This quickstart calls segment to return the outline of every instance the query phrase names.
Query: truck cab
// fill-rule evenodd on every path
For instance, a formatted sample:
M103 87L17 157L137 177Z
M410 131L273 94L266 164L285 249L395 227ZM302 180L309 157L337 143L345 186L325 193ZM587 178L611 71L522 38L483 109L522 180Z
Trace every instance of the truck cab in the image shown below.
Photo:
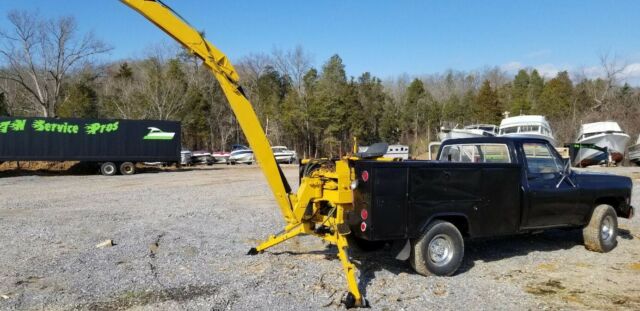
M364 241L407 240L407 245L412 248L410 262L417 272L424 274L451 275L456 271L463 257L465 239L493 237L525 233L555 228L582 228L586 247L593 251L608 252L616 246L617 230L617 217L631 218L634 210L630 205L632 183L629 177L573 171L547 140L529 138L483 137L447 140L441 145L436 161L414 161L384 162L372 160L361 160L354 163L356 182L354 193L354 211L348 218L355 239Z

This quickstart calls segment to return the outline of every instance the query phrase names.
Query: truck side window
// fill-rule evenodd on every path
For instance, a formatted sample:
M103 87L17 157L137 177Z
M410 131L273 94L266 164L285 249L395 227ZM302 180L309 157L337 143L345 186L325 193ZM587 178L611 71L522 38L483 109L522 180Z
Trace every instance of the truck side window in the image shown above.
M539 143L524 143L523 146L527 163L528 171L531 173L543 174L552 173L559 173L562 169L562 165L553 152L549 149L548 145Z
M511 163L511 160L508 147L503 144L462 144L458 145L447 145L443 147L439 160L444 161L468 163Z

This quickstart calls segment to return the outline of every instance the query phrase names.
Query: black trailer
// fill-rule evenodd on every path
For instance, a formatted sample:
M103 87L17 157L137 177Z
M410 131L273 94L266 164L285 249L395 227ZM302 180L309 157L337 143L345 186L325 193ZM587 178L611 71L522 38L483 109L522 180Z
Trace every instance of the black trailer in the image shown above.
M136 162L163 162L172 164L180 162L181 140L181 126L179 122L146 120L84 119L71 119L28 117L0 117L0 162L11 161L76 161L96 163L100 166L101 173L105 175L113 175L119 172L124 175L134 174Z

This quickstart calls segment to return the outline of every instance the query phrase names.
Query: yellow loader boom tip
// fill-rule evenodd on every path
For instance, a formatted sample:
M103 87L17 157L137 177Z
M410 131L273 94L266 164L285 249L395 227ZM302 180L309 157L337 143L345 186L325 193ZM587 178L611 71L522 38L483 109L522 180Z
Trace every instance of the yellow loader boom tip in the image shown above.
M249 255L254 255L296 236L303 234L316 236L332 244L337 245L339 258L343 267L349 292L343 302L347 307L366 306L367 302L359 291L356 275L356 267L349 261L347 237L350 229L345 222L347 213L353 209L353 194L350 186L355 174L350 164L356 158L345 158L337 161L325 160L313 160L307 162L297 193L293 194L282 171L276 162L269 142L251 104L245 96L239 84L238 74L226 56L169 7L159 0L120 0L125 4L138 12L202 60L211 71L219 83L250 146L252 148L286 222L285 230L277 235L271 236L265 241L249 251Z

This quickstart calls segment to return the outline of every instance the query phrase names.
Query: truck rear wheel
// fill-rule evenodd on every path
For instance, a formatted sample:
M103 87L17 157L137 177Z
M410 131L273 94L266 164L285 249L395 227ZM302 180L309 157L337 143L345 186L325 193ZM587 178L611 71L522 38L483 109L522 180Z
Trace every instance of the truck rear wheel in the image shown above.
M610 251L617 246L617 216L615 211L612 206L604 204L596 206L593 212L589 223L583 230L583 236L585 248L591 251L605 253Z
M460 232L452 223L440 220L436 220L429 225L422 236L414 242L411 256L409 260L414 270L420 274L425 275L449 276L455 273L461 264L464 254L464 241Z
M101 164L100 169L101 174L107 176L112 176L116 174L117 170L116 165L112 162L106 162Z
M122 175L131 175L135 174L135 165L131 162L124 162L120 164L119 170Z

